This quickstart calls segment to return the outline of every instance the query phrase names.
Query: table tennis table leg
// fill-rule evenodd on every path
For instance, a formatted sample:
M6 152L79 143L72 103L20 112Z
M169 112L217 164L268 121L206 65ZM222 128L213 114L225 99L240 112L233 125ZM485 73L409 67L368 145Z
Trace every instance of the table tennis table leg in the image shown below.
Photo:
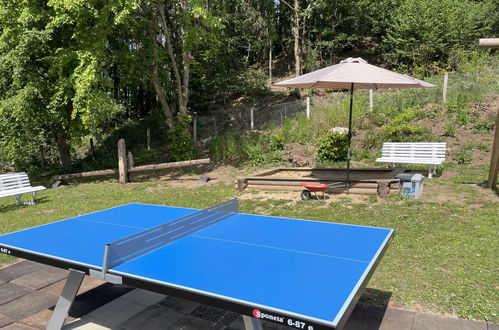
M258 319L253 318L249 316L243 315L243 319L245 327L246 330L263 330L263 328L262 321Z
M64 287L53 312L52 316L47 325L47 330L60 330L63 326L70 309L74 301L74 299L79 289L85 275L86 274L82 272L74 271L70 270L70 272Z

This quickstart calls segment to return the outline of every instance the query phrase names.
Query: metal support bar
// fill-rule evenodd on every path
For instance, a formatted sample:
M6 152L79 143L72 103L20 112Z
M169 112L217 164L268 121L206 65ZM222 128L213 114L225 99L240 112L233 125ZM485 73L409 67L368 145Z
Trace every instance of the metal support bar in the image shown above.
M54 310L51 318L47 325L47 330L57 330L61 329L65 321L71 307L85 275L85 273L80 271L70 270L70 272L62 292L58 300Z
M351 150L351 145L352 131L351 133L352 127L352 117L353 99L354 87L354 83L351 84L350 93L350 100L349 119L348 136L347 157L347 163L346 184L346 194L349 194L350 176L350 172Z
M243 319L245 328L247 330L263 330L263 328L262 321L258 319L253 318L249 316L243 315Z

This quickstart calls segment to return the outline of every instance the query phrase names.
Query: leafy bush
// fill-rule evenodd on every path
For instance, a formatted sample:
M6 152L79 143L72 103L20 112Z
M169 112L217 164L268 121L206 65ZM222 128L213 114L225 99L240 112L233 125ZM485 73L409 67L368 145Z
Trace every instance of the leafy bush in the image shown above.
M207 144L207 147L211 158L219 162L229 164L237 164L248 163L255 166L267 163L275 163L282 160L282 154L284 146L283 137L278 134L268 134L256 132L250 132L241 134L235 133L230 133L210 139Z
M491 120L481 120L483 121L479 121L474 127L475 131L479 132L480 133L488 133L492 131L495 125L495 123Z
M167 136L169 143L170 159L173 161L179 161L192 159L195 151L194 146L190 132L190 127L192 119L190 115L184 114L179 114L177 118L175 127L167 132Z
M398 125L391 125L383 127L382 132L384 137L384 141L397 142L411 142L426 141L430 142L436 139L431 135L431 131L429 129L419 126L412 125L405 123Z
M468 148L463 148L457 151L456 151L453 157L454 161L456 161L457 164L462 165L471 163L471 162L473 159L472 150L471 150Z
M347 155L348 139L347 134L328 132L318 138L316 142L317 154L317 159L320 161L341 161L346 159Z

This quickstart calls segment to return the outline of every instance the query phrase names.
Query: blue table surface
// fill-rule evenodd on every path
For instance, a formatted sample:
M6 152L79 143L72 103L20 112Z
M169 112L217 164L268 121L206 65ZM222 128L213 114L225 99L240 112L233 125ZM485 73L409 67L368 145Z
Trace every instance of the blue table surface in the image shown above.
M331 322L344 311L345 304L351 297L392 233L391 229L243 214L238 214L202 230L113 268L111 272L138 277L219 295L261 306L265 306ZM128 204L117 207L0 236L1 245L45 255L98 269L102 267L104 244L198 211L194 209L138 204Z

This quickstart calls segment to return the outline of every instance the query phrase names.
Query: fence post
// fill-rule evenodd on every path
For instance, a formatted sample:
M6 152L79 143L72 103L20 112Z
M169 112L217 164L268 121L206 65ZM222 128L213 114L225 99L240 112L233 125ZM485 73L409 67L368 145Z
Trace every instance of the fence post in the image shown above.
M445 72L444 76L443 93L443 103L446 103L447 92L448 88L448 76L449 76L448 72Z
M197 141L197 114L195 111L193 114L193 140L195 144Z
M252 106L250 109L250 128L252 132L254 129L254 110Z
M306 101L306 115L308 120L310 120L310 98L311 97L307 96Z
M214 136L218 136L218 131L217 126L216 117L217 116L213 115L214 129L214 134L215 132Z
M127 183L127 174L128 170L127 165L126 147L125 140L121 138L118 142L118 157L119 179L119 183L123 184Z
M498 175L499 169L499 116L499 110L498 110L495 127L494 139L493 143L491 159L488 178L487 183L487 188L496 188L497 184Z
M147 141L147 150L150 150L151 134L151 128L149 127L148 126L146 131Z
M374 93L373 89L370 89L369 92L369 112L372 112L373 110L373 91Z
M134 167L134 162L132 153L129 151L127 154L127 182L132 182L132 174L129 170Z

